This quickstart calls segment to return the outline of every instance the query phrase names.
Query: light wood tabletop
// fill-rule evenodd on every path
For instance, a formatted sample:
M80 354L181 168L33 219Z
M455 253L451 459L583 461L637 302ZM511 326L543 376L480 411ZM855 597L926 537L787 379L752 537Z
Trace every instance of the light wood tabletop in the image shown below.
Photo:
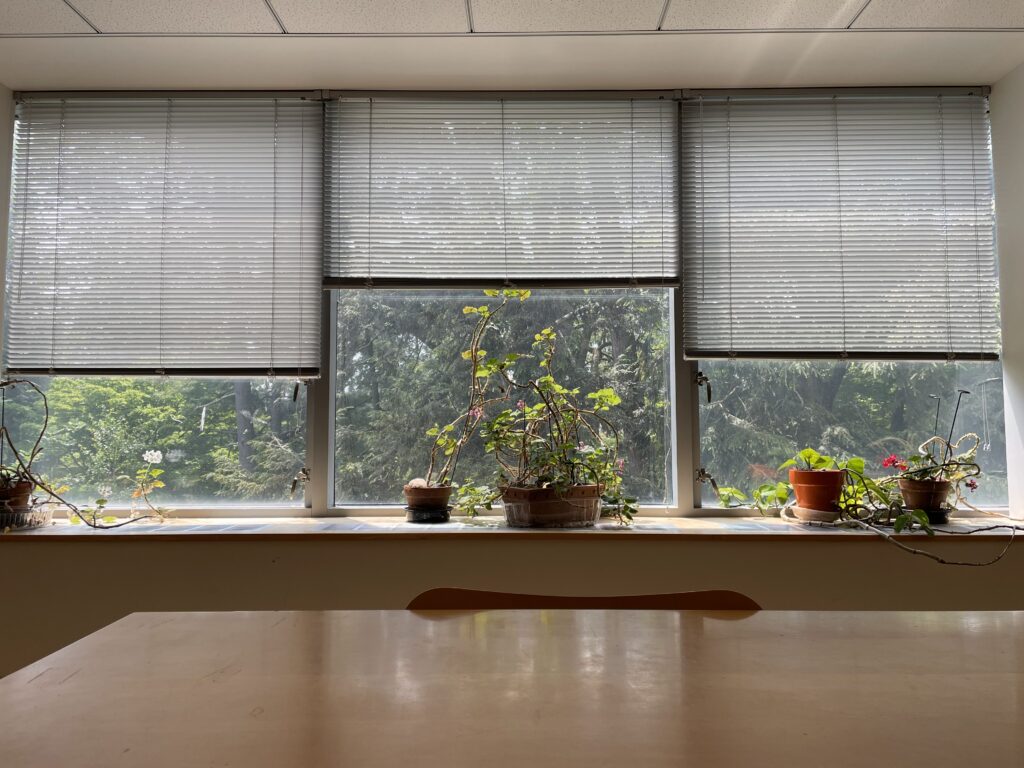
M19 768L221 766L290 768L406 766L569 767L683 766L836 767L1024 766L1024 613L913 613L594 611L504 611L420 614L404 611L325 612L133 614L0 681L0 767Z

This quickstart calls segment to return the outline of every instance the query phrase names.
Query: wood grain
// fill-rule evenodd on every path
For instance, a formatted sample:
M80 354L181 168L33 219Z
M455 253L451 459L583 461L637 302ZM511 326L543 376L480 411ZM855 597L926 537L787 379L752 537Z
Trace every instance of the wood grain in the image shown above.
M563 611L536 610L415 614L407 611L134 614L0 681L0 765L22 768L108 766L242 766L246 768L344 766L586 766L745 766L798 768L802 766L1021 766L1024 747L1024 613Z

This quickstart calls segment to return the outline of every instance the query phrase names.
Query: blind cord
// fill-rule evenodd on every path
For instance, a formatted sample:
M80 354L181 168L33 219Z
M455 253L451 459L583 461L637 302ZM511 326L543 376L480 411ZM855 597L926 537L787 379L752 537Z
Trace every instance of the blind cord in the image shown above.
M726 162L727 184L727 251L728 283L729 287L728 296L729 318L729 357L735 357L734 342L734 329L735 319L733 309L733 266L732 259L733 255L732 238L732 185L731 162L732 139L731 112L731 97L727 97L726 102Z
M705 135L704 110L703 95L698 97L698 115L700 142L699 167L700 201L700 255L701 277L701 300L705 300L705 243L706 239L705 174L704 160L705 156Z
M630 112L630 281L632 286L636 287L637 281L635 263L635 225L636 221L635 214L635 143L636 145L634 99L630 98L629 102Z
M19 189L23 196L20 239L20 246L17 302L21 304L24 280L25 245L27 240L27 215L29 207L29 198L31 190L31 176L32 127L33 123L31 118L32 108L32 102L28 101L25 108L27 113L25 117L26 135L25 139L26 147L26 160L24 172L25 185L23 190Z
M501 169L502 215L503 258L504 266L504 282L507 287L511 285L508 266L508 252L507 229L508 225L507 210L507 181L505 161L506 139L505 99L499 100L500 110L501 153L500 157Z
M368 159L367 182L367 270L366 287L373 288L372 268L373 264L372 255L373 225L373 149L374 127L374 100L370 97L368 112Z
M273 149L272 154L272 201L271 264L271 327L270 350L270 367L267 374L272 379L275 375L276 304L277 274L276 268L277 254L277 209L278 187L278 147L279 125L279 101L274 99Z
M307 102L299 102L300 118L300 153L299 176L298 249L298 263L299 279L304 280L304 235L305 221L304 186L305 127L307 110ZM306 308L305 302L300 302L299 313L299 325L297 378L301 381L305 348L304 319Z
M984 350L983 315L982 308L983 301L981 273L981 258L980 253L977 184L975 132L974 120L975 116L975 104L972 100L968 105L968 113L970 129L972 181L972 201L976 279L975 285L976 293L976 310L978 325L978 348L979 356L983 356Z
M842 343L841 356L844 358L848 357L847 341L847 332L845 270L845 252L843 218L843 206L840 149L840 140L837 97L833 95L832 100L836 183L837 189L838 237L839 241L840 278L841 300L841 321Z
M60 120L58 135L58 146L56 176L57 198L55 209L55 217L53 259L53 277L51 311L51 335L50 374L55 373L56 330L57 307L59 290L59 245L61 230L61 215L63 195L62 182L63 158L66 112L66 100L61 99Z
M944 106L942 94L937 97L938 115L938 131L940 159L940 184L942 211L942 224L944 267L945 297L945 320L947 335L947 358L951 361L955 359L952 336L951 298L949 263L948 216L946 180L946 165L944 135Z
M164 269L166 241L166 195L169 171L170 157L170 145L171 141L173 100L168 98L166 106L167 110L165 120L165 134L161 188L161 206L160 245L158 255L158 269L160 278L158 292L158 366L157 373L164 374L164 331L163 327L164 309Z

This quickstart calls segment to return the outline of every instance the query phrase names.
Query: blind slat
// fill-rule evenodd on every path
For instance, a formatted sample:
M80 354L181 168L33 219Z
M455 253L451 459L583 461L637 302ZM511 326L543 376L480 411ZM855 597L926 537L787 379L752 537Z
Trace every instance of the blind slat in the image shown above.
M80 372L125 371L239 375L256 371L315 376L319 363L322 120L320 104L296 99L153 99L30 99L18 106L13 177L10 256L8 260L6 368L12 371Z
M675 279L677 272L677 144L676 105L668 100L640 99L552 101L427 99L346 99L327 104L327 168L325 275L327 282L357 279L480 279L484 280L603 279Z
M752 357L951 358L992 359L1000 349L991 157L986 98L975 95L901 99L887 98L701 99L684 102L681 128L685 346L688 357Z

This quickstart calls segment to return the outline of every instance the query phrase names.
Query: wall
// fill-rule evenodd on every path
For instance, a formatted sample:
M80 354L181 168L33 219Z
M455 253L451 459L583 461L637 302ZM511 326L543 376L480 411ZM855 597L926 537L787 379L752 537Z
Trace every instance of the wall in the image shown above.
M519 538L474 538L471 534L457 539L360 539L357 534L326 539L310 535L268 542L255 535L248 541L160 541L158 537L115 536L86 542L0 537L0 675L7 674L133 611L172 611L319 609L403 609L420 591L445 586L550 594L588 595L652 593L716 588L742 591L768 609L957 609L990 610L1024 609L1024 545L1014 546L1003 561L990 568L953 568L907 554L878 539L853 535L828 541L787 538L731 541L723 538L628 539L569 534L562 540L525 541ZM957 540L926 543L933 552L963 559L989 559L1003 547L1005 540Z
M1009 506L1014 517L1024 518L1024 473L1019 471L1024 465L1024 305L1017 291L1024 283L1024 64L994 85L990 99L994 164L995 172L1003 338L1003 361L1007 456L1009 491Z

